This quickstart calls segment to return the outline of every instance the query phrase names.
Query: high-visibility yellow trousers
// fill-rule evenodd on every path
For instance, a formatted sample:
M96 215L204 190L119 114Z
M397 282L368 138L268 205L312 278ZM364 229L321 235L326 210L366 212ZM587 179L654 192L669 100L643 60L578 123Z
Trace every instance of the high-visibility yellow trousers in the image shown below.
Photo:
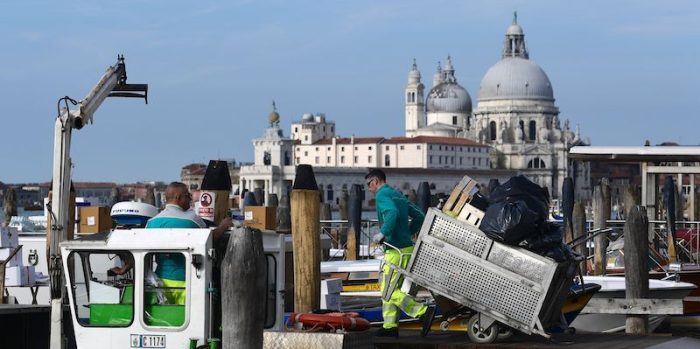
M398 251L391 249L386 250L384 256L385 263L383 267L380 276L380 287L382 292L386 286L392 283L394 279L400 278L397 282L397 287L393 292L389 301L382 301L382 312L384 320L383 327L389 329L398 327L398 322L400 314L399 309L403 311L408 315L412 317L418 317L422 315L426 312L427 306L415 300L415 298L409 295L404 293L400 290L403 279L399 273L392 273L389 267L386 263L390 263L394 265L399 265L403 268L406 268L411 254L413 250L413 246L400 249L402 254L407 254L402 262Z
M165 287L176 288L176 289L171 289L164 292L166 298L169 304L184 305L186 299L186 295L185 291L186 283L185 281L177 280L165 279L161 279L161 281ZM182 288L178 290L177 288Z

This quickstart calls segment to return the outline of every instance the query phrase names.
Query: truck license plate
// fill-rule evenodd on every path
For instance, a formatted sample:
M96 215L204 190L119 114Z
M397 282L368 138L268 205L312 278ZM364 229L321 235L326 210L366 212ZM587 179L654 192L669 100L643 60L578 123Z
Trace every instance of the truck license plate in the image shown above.
M131 334L131 348L166 348L165 335L145 335Z

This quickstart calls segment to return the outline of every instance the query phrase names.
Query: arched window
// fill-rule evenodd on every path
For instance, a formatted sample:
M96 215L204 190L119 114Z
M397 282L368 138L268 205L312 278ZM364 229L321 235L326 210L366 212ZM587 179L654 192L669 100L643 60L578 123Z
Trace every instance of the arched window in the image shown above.
M263 164L266 165L270 165L271 163L271 156L270 152L265 151L263 157Z
M533 120L529 122L529 139L531 140L535 140L536 138L536 121Z
M411 94L409 91L407 94L407 100L406 98L407 103L411 103Z
M525 121L521 120L519 122L520 131L523 139L525 138L525 129L524 122Z
M390 156L391 155L387 154L386 153L384 161L384 165L388 167L389 166L391 165Z
M497 133L496 127L496 123L495 121L491 121L490 123L489 132L490 139L491 141L495 141L496 139L496 131Z
M327 190L327 200L328 202L332 202L334 198L334 194L333 190L332 185L328 184L326 188Z
M290 162L290 160L289 151L285 151L284 156L284 165L287 166L291 165Z
M531 160L528 163L527 167L529 168L538 169L542 169L546 168L546 165L544 161L539 158L535 158Z

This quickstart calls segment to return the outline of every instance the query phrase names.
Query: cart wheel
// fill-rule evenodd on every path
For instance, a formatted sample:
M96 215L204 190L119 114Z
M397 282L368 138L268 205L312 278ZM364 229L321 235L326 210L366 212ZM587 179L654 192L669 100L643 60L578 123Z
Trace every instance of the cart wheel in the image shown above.
M499 325L499 329L497 339L502 340L508 339L514 335L514 331L511 327L504 325Z
M468 335L471 341L475 343L482 344L491 343L495 341L498 337L499 331L499 326L495 321L488 329L482 329L479 325L479 314L475 314L469 319L468 326Z
M572 335L576 333L576 328L572 327L567 327L569 328L566 328L564 332L567 334Z
M443 332L448 331L449 327L449 321L442 321L440 324L440 330Z

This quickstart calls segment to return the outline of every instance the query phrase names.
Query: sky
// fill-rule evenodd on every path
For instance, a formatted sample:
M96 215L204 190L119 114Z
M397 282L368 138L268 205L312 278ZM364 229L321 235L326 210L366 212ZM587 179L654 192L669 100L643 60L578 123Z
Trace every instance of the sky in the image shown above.
M451 55L458 82L468 90L476 107L480 82L487 70L499 60L505 32L517 10L532 60L541 66L551 80L561 120L567 120L595 145L642 145L647 139L653 144L670 141L685 145L700 145L697 99L700 95L700 1L456 1L368 0L334 1L186 1L163 0L119 1L0 1L0 92L5 110L0 129L0 181L10 183L50 181L52 168L53 134L58 99L66 95L77 100L84 98L120 53L125 55L129 83L149 83L149 104L137 99L108 98L94 115L94 123L72 133L73 180L126 182L178 180L182 165L214 159L253 160L252 139L262 136L273 99L276 103L285 135L289 135L291 121L300 120L303 113L323 113L335 122L338 136L402 136L404 132L403 93L414 57L428 89L438 62Z

